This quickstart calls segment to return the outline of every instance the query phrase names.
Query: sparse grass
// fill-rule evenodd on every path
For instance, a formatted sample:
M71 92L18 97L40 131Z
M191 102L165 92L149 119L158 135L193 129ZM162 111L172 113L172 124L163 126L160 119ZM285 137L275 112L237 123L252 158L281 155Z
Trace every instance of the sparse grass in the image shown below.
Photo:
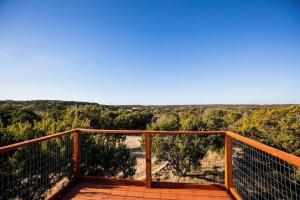
M220 184L224 182L224 151L208 151L204 158L201 162L201 168L192 170L192 171L189 175L184 177L182 176L174 175L172 172L171 167L164 162L157 162L156 158L152 156L152 173L163 166L165 166L160 170L153 175L152 179L157 181L180 182L195 183L212 184L210 183L216 184ZM141 147L141 135L135 135L131 136L126 136L125 144L131 149L133 156L134 154L137 158L136 172L133 178L136 179L141 180L145 179L146 168L145 154Z
M212 151L208 151L206 155L202 161L202 165L201 168L192 170L192 171L189 175L185 176L174 175L170 166L169 165L165 167L165 168L158 172L153 175L152 179L157 181L178 182L194 183L211 184L223 184L224 180L224 157L222 153L221 155L221 152Z

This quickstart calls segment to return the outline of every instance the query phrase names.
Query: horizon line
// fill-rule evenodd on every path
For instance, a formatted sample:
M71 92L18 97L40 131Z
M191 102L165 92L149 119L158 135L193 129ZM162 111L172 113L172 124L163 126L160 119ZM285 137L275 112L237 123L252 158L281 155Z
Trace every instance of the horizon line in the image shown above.
M96 104L106 106L149 106L147 107L156 106L276 106L287 105L285 106L292 105L300 105L300 103L215 103L191 104L107 104L96 102L88 101L76 100L72 100L52 99L30 99L26 100L10 99L0 99L0 101L13 101L15 102L19 101L23 102L28 101L53 101L72 102L83 103Z

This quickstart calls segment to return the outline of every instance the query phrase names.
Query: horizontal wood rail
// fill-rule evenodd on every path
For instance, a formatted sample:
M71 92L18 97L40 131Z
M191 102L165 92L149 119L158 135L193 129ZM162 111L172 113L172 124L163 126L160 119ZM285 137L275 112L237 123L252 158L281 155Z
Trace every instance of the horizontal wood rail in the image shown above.
M87 133L98 133L119 134L147 134L145 133L154 134L170 135L185 134L208 135L225 135L227 131L159 131L139 130L105 130L85 129L72 129L74 130L70 130L53 134L52 134L38 138L33 139L29 140L0 147L0 153L3 152L8 151L27 146L45 141L51 140L61 136L68 135L74 132Z
M146 186L145 181L137 180L128 179L112 178L99 177L91 176L82 176L77 180L80 182L85 182L89 183L91 182L104 184L109 185L129 185L142 186Z
M62 132L54 134L53 134L46 136L38 138L25 141L4 146L0 147L0 153L3 152L8 151L27 146L49 140L54 139L58 137L71 134L75 130L71 130Z
M251 146L269 154L281 159L285 161L298 167L300 167L300 158L291 154L285 152L269 146L264 144L248 138L227 130L226 135L231 137L232 138L240 141Z
M151 135L181 135L185 134L200 135L225 135L225 185L222 187L227 189L236 199L242 199L232 183L232 170L235 170L232 166L232 140L237 140L252 147L274 156L280 159L296 166L296 167L300 167L300 158L291 154L282 151L243 136L230 131L163 131L141 130L105 130L83 129L74 129L72 130L66 131L34 139L0 147L0 153L24 147L45 141L49 141L56 138L72 134L73 140L73 163L74 161L73 174L75 179L89 181L96 180L104 182L120 184L135 184L150 187L162 187L163 185L171 187L198 187L198 184L193 184L185 185L185 183L176 184L174 183L162 183L151 181ZM80 157L81 153L81 147L80 134L133 134L142 134L146 136L146 181L134 181L90 177L80 176L80 167L81 161Z
M226 188L222 185L216 185L210 184L212 185L207 184L189 183L166 182L164 182L152 181L152 187L155 188L178 188L195 189L216 190L220 190L220 189L224 190ZM77 181L90 183L91 182L99 183L109 185L129 185L142 186L146 186L146 185L145 181L136 180L128 179L108 178L89 176L81 176Z
M74 129L83 133L99 133L118 134L144 134L148 133L152 134L169 135L187 134L206 135L225 135L226 133L226 131L160 131L142 130L103 130L85 129Z
M74 129L72 130L66 131L54 134L49 135L42 137L13 144L0 147L0 152L10 151L22 147L29 146L29 145L49 140L56 138L61 136L68 135L74 132L87 133L98 133L121 134L144 134L148 133L153 134L171 135L182 134L186 134L209 135L225 135L229 136L234 139L238 140L253 147L272 155L281 159L287 162L295 165L300 168L300 158L291 154L282 151L264 144L248 138L235 133L230 131L161 131L139 130L105 130L83 129Z
M205 184L195 183L171 182L166 182L152 181L152 187L155 188L167 188L174 189L178 188L191 189L195 189L212 190L224 190L226 189L224 185Z

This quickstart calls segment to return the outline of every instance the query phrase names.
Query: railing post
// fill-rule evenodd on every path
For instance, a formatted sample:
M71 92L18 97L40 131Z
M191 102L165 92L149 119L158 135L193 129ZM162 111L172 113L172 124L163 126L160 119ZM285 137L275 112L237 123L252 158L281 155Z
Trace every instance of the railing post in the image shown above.
M75 131L73 134L73 165L74 163L73 169L74 177L75 179L79 177L80 175L81 156L81 140L80 133L79 131Z
M146 186L147 188L151 188L151 181L152 177L151 172L151 133L147 133L145 134L146 136L145 144L146 148Z
M233 187L232 172L232 139L230 136L226 135L225 136L225 186L228 191Z

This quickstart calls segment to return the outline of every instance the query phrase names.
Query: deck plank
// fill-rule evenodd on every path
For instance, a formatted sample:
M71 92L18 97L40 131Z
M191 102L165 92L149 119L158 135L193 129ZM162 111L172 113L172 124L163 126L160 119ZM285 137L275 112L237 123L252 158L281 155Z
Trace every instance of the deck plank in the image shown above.
M100 200L104 199L109 200L161 200L206 200L210 199L217 200L230 200L234 199L224 190L194 189L183 189L175 188L177 189L161 188L149 188L138 186L111 185L105 185L94 183L89 183L79 182L67 191L62 198L64 200L72 199L75 200Z

